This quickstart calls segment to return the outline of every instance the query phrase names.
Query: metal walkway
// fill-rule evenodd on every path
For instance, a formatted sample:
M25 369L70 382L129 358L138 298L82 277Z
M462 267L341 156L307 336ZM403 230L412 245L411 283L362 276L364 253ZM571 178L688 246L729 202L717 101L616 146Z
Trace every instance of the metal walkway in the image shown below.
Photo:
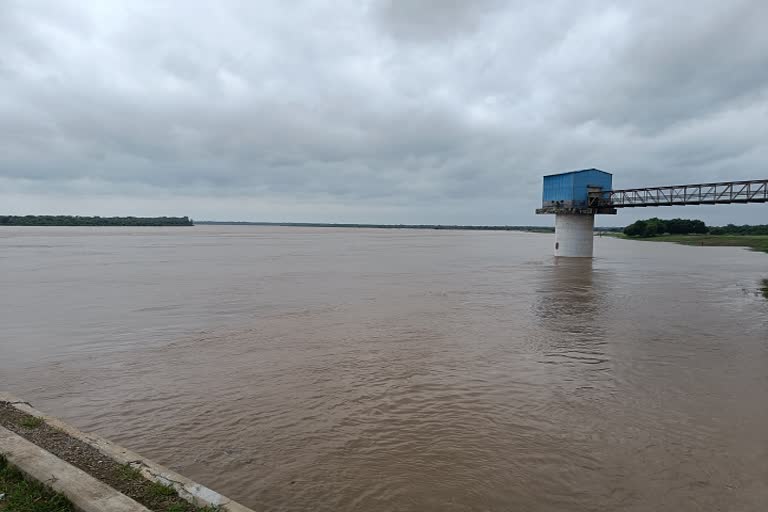
M589 192L589 208L596 209L642 207L696 205L742 203L768 203L768 179L758 180L683 185L620 190Z

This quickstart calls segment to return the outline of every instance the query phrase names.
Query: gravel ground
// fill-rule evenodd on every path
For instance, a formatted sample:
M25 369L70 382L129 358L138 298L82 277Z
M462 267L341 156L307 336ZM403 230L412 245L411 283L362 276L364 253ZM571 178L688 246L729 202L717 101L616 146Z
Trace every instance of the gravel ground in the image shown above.
M32 416L19 411L7 402L0 402L0 425L12 431L110 486L156 512L203 512L210 509L196 507L179 497L172 489L146 479L136 470L118 463L104 455L96 449Z

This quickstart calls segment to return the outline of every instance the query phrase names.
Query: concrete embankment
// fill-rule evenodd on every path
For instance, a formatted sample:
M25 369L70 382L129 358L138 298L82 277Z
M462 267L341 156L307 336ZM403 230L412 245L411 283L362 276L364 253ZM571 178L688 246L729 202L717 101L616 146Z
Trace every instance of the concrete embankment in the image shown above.
M210 489L152 461L96 435L82 432L56 418L47 415L33 408L29 403L8 394L0 393L0 451L9 461L30 478L43 483L66 496L78 510L86 512L107 510L121 512L164 512L169 511L200 512L214 510L234 512L253 512L252 510Z

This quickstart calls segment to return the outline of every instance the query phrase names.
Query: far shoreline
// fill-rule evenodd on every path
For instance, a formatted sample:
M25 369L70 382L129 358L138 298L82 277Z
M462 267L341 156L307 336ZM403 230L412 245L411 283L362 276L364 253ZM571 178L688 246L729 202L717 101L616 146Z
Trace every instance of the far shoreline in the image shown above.
M301 222L263 222L241 221L195 221L195 225L230 226L300 227L323 228L346 228L369 229L401 229L424 230L462 230L485 231L517 231L541 233L554 233L554 227L550 226L499 225L458 225L436 224L383 224L361 223L323 223ZM617 231L623 228L609 228Z
M84 227L88 226L105 227L125 226L130 227L145 226L149 227L162 226L194 226L193 221L188 216L176 217L161 216L155 217L115 216L110 217L69 215L0 215L0 226L39 226L58 227L62 226Z

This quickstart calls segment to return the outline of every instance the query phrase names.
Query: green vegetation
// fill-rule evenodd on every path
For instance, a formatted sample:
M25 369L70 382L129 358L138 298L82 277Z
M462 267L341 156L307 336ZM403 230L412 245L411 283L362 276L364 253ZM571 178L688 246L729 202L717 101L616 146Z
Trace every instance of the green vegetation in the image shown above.
M738 226L731 224L720 227L707 227L703 221L698 220L678 219L664 220L655 218L640 220L626 227L620 237L656 241L674 242L687 245L704 246L730 246L747 247L754 250L768 253L768 225L746 225Z
M707 227L702 220L678 219L665 220L657 218L653 218L645 220L640 220L624 228L623 232L626 236L648 238L666 234L675 235L706 234L718 236L728 235L737 236L768 236L768 225L736 225L730 224L718 227Z
M19 470L9 463L4 456L0 454L0 493L4 496L0 502L0 511L15 512L72 512L74 509L71 503L62 495L39 483L27 480Z
M176 504L178 505L173 505L167 508L165 512L220 512L221 508L219 507L210 506L199 508L189 508L189 506Z
M124 465L119 468L116 475L118 479L128 482L135 481L139 481L143 480L143 476L139 470L128 465Z
M151 482L148 488L147 493L151 496L157 497L172 496L176 496L176 491L172 487L164 485L160 483L156 482Z
M640 220L626 227L623 231L625 235L632 237L652 237L664 234L705 234L709 231L704 221L698 220L678 219L664 220L657 218L652 218L647 220Z
M193 221L187 217L116 217L49 215L28 215L24 216L0 216L0 225L15 226L189 226L193 225Z
M713 235L733 235L742 236L746 235L751 236L768 236L768 225L739 225L728 224L727 226L715 227L710 228L709 233Z
M763 295L767 300L768 298L768 279L762 279L761 283L761 287L760 289Z
M24 427L29 428L36 428L43 424L43 419L38 417L31 416L27 416L20 420L19 424Z
M632 239L648 241L671 242L694 246L722 246L747 247L756 251L760 251L768 253L768 236L710 235L661 235L657 236L645 238L632 237ZM624 235L623 238L629 238Z

